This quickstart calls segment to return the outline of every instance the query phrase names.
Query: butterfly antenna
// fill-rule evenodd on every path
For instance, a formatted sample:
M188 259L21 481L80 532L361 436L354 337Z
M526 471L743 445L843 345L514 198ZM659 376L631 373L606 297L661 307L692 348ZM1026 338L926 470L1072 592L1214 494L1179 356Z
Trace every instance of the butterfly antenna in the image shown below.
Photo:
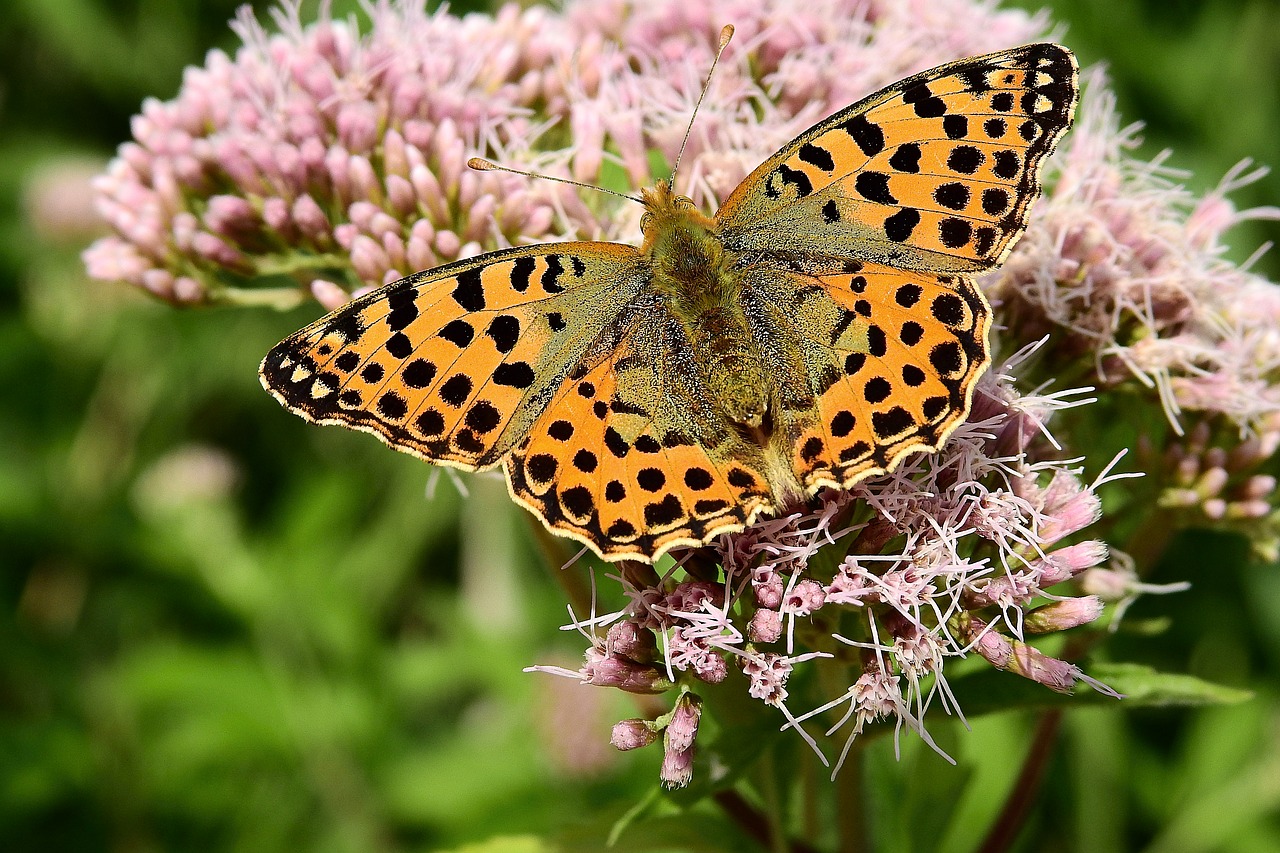
M468 168L478 171L501 171L536 179L542 179L572 185L578 187L602 192L639 203L644 203L642 199L606 188L565 178L523 171L495 164L483 158L473 157L467 161Z
M697 113L705 97L715 70L721 55L729 43L734 33L734 26L726 25L721 30L716 54L714 58L691 116L673 168L668 183L674 187L674 179L690 136Z

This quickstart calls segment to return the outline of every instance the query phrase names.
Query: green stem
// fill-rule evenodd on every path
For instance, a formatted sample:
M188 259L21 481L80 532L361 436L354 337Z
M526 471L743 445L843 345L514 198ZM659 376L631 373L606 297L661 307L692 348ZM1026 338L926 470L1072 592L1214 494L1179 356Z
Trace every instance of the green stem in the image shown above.
M763 847L771 847L771 822L760 810L755 808L740 794L732 789L724 789L713 794L712 798L717 804L734 823ZM816 848L804 841L797 840L789 842L783 839L782 848L770 848L785 853L820 853Z
M769 849L775 853L787 853L787 843L782 826L782 813L783 805L777 777L777 768L772 749L766 749L756 766L756 773L761 793L765 800L766 812L770 817L767 821L768 839Z
M210 291L211 300L216 304L232 305L238 307L266 307L282 311L294 308L304 303L308 298L305 291L296 287L282 288L241 288L229 286L223 286Z
M581 615L588 614L593 603L590 586L586 581L587 573L582 571L563 570L563 565L573 556L566 553L563 539L553 536L542 523L538 521L529 513L521 512L532 533L533 540L542 558L542 563L555 582L561 587L575 613Z

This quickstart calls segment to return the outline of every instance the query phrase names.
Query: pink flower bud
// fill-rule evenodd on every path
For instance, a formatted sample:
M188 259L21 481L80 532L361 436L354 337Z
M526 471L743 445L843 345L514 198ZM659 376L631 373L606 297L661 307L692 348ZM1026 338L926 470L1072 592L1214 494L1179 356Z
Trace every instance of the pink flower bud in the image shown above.
M659 774L662 785L669 789L686 787L692 778L694 750L689 750L681 752L667 749L665 753Z
M415 148L424 152L430 148L434 137L434 124L428 121L411 119L404 122L401 129L406 141Z
M625 620L612 625L606 637L606 648L610 654L617 655L639 663L651 663L657 660L658 652L656 636L651 630L643 627L633 620Z
M334 145L327 150L325 157L325 165L329 181L335 194L340 201L349 202L360 197L354 191L350 173L350 154L340 146Z
M410 181L414 188L419 204L429 212L433 223L439 225L446 223L449 219L447 200L436 175L425 166L414 166L410 174Z
M1081 488L1078 482L1068 475L1056 473L1046 491L1043 512L1048 516L1038 531L1041 542L1047 546L1094 523L1101 515L1101 503L1092 491Z
M462 243L457 234L452 231L446 230L441 230L436 233L435 242L435 250L438 255L445 258L455 258L458 256Z
M1272 505L1267 500L1254 499L1255 500L1237 501L1232 502L1225 507L1224 516L1230 519L1251 520L1264 518L1272 513Z
M1092 622L1103 613L1103 603L1098 597L1092 595L1079 598L1074 598L1056 601L1038 608L1027 614L1024 619L1024 630L1033 633L1044 633L1065 630Z
M409 268L417 270L427 269L437 265L437 258L431 247L434 236L434 232L428 220L422 219L416 222L412 229L410 238L406 246L406 258Z
M351 223L343 223L333 227L333 232L335 239L340 246L348 251L352 249L355 239L359 234L359 227Z
M1081 586L1084 591L1105 601L1120 601L1131 594L1133 578L1129 574L1109 569L1091 569L1082 576Z
M279 235L292 242L297 236L297 230L291 218L288 203L281 197L272 197L263 200L262 218L268 227Z
M372 224L373 218L382 211L377 205L367 201L356 201L349 206L347 213L352 223L365 233L371 235L375 233Z
M397 278L402 277L406 267L406 254L404 241L398 234L388 232L382 234L381 244L388 259L390 271L399 271Z
M1033 567L1039 572L1038 587L1044 589L1069 579L1085 570L1101 564L1109 558L1108 546L1100 540L1090 540L1057 549L1049 553L1045 559L1037 559L1032 562Z
M673 710L671 720L665 731L666 748L678 751L688 751L693 747L699 725L702 708L702 700L693 693L685 692L680 695Z
M311 196L305 194L298 197L294 202L292 208L292 220L311 241L322 244L327 243L330 235L330 223L324 212Z
M1013 648L1009 639L993 629L989 629L986 622L974 616L962 620L963 634L966 641L974 644L973 650L997 668L1002 669L1007 667L1013 656Z
M610 742L617 749L623 751L644 747L658 740L660 735L650 722L640 719L629 719L620 721L613 726Z
M206 231L200 231L193 236L191 246L195 253L215 263L239 272L248 272L252 270L252 266L244 255L220 238Z
M372 236L379 238L387 234L398 235L403 234L402 224L397 220L379 208L368 221L367 232Z
M142 285L146 290L163 299L170 299L174 297L174 277L168 270L150 269L142 274Z
M348 151L362 153L372 151L376 141L378 129L378 107L369 101L353 101L343 105L339 111L336 123L338 138Z
M570 114L570 122L571 134L574 140L574 155L572 169L573 179L583 182L593 182L599 175L604 149L604 140L605 132L599 111L591 101L582 101L574 104Z
M328 311L332 311L348 303L351 297L345 290L335 283L321 279L312 280L310 287L313 297Z
M426 90L422 81L412 76L407 76L398 81L392 93L390 104L390 111L392 115L400 119L403 124L422 125L426 122L409 121L422 115L422 105L427 96ZM415 145L424 146L429 140L429 134L423 142L415 141Z
M470 241L481 241L487 239L494 231L494 216L497 206L497 198L492 195L483 195L475 202L467 213L467 223L463 236Z
M1200 476L1195 488L1200 495L1206 498L1216 496L1225 488L1230 476L1223 467L1211 467Z
M810 579L797 581L783 603L781 609L785 612L801 617L807 616L823 606L825 602L825 592L822 585Z
M778 641L782 634L782 615L779 611L760 607L753 615L748 627L748 638L754 642L765 643L772 643Z
M1008 670L1045 686L1056 692L1070 694L1080 674L1079 668L1066 662L1048 656L1033 647L1014 640L1012 658L1007 666Z
M407 217L417 209L417 201L412 184L404 177L392 173L386 178L387 200L396 213L402 217Z
M663 670L655 666L639 664L626 658L609 655L593 647L587 650L585 664L582 671L584 682L597 686L614 687L627 692L642 694L654 694L667 691L674 686L666 677Z
M555 212L551 207L543 205L535 208L529 213L521 230L523 234L542 236L548 234L555 219Z
M363 281L380 283L383 275L390 266L390 262L379 243L366 235L360 234L354 238L350 255L352 264L357 274Z
M1245 483L1241 490L1242 497L1254 499L1269 497L1273 491L1274 493L1277 483L1276 479L1273 475L1259 474L1250 477Z
M777 609L781 608L785 591L785 585L782 579L775 573L771 573L766 579L753 583L753 589L756 602L759 606L772 609Z
M402 135L394 128L389 128L384 135L382 147L383 169L388 178L393 175L407 180L409 174L410 164L408 160L406 143Z
M181 303L192 304L204 301L207 295L202 285L192 277L182 276L175 279L173 289L174 298Z

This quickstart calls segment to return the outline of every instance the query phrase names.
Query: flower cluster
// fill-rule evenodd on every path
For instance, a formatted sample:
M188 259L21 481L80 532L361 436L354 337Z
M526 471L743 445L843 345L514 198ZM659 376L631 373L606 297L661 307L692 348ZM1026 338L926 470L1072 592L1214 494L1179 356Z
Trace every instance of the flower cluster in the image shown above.
M1045 591L1108 561L1108 547L1097 539L1065 543L1100 518L1099 485L1128 475L1102 475L1086 486L1072 462L1030 460L1029 449L1046 439L1040 429L1057 410L1089 401L1075 395L1023 396L1014 391L1008 365L980 381L973 414L937 457L915 457L888 475L848 491L824 491L812 510L763 521L741 533L722 537L711 553L684 551L664 576L647 566L626 564L617 577L629 600L623 611L586 619L576 627L596 631L608 624L606 638L592 646L583 669L535 668L641 694L664 692L678 682L693 682L720 683L735 669L744 676L747 695L778 709L820 754L820 746L800 724L810 717L847 705L831 732L849 723L846 750L868 722L889 718L930 740L922 719L936 698L948 712L958 712L944 672L947 660L977 654L995 666L1064 693L1080 682L1111 693L1072 663L1047 656L1028 643L1026 635L1060 631L1092 622L1103 612L1100 596L1045 596ZM799 664L853 676L846 692L826 704L799 714L788 706L787 679ZM615 745L628 748L652 743L662 719L620 723L624 732L652 731L645 737L615 735ZM662 781L673 786L688 781L683 775L666 775ZM700 565L722 567L708 574Z
M959 714L944 669L967 655L1062 692L1082 682L1105 691L1073 662L1044 654L1031 636L1090 624L1113 602L1112 622L1136 594L1164 589L1140 580L1159 550L1139 560L1093 533L1115 448L1104 446L1088 480L1070 429L1100 408L1148 428L1134 455L1152 499L1127 504L1165 532L1203 523L1244 532L1264 554L1280 549L1274 479L1261 470L1280 442L1280 289L1223 259L1223 232L1238 220L1280 211L1235 211L1226 195L1257 174L1242 166L1202 200L1179 189L1169 168L1133 158L1134 130L1122 128L1101 75L1090 76L1077 125L1049 163L1048 190L1006 266L981 282L996 308L995 349L1014 355L979 383L971 415L936 457L919 457L849 492L825 492L807 510L767 521L679 559L663 572L625 563L616 574L628 606L580 624L592 639L581 670L548 670L638 694L676 693L669 714L615 725L611 742L621 750L664 743L663 781L680 786L691 778L700 721L711 705L700 685L741 682L744 698L764 703L820 751L808 722L820 716L850 744L869 724L885 720L929 738L923 718L933 704ZM1045 37L1047 20L978 0L761 0L569 2L563 14L508 6L493 17L428 14L413 0L368 4L369 26L327 18L303 26L296 2L277 10L275 35L244 12L235 25L245 44L231 57L216 51L188 73L175 100L145 102L128 141L95 185L98 209L113 231L84 254L91 276L127 282L174 303L291 304L311 296L332 308L357 291L433 265L506 245L562 238L629 239L638 233L639 207L507 173L466 169L469 156L624 190L651 184L674 161L724 23L738 29L684 151L678 190L707 208L722 200L755 165L812 122L915 70ZM809 668L844 690L800 709L788 680ZM1043 392L1050 381L1099 390L1102 406L1081 406L1084 391Z

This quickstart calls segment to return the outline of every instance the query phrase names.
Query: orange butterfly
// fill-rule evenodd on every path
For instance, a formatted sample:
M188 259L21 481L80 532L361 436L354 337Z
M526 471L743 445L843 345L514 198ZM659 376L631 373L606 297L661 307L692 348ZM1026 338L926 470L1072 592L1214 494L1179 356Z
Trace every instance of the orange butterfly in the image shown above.
M346 424L429 461L476 471L503 464L512 497L537 515L551 531L585 543L607 560L655 560L671 547L700 545L829 487L842 488L891 469L910 452L936 450L968 413L974 384L989 364L990 309L972 276L1000 265L1025 228L1041 162L1072 120L1078 89L1073 53L1055 44L1036 44L954 62L902 80L819 122L757 167L710 219L664 181L643 192L642 246L570 241L496 251L405 277L331 313L274 347L261 364L261 383L289 409L312 422Z

